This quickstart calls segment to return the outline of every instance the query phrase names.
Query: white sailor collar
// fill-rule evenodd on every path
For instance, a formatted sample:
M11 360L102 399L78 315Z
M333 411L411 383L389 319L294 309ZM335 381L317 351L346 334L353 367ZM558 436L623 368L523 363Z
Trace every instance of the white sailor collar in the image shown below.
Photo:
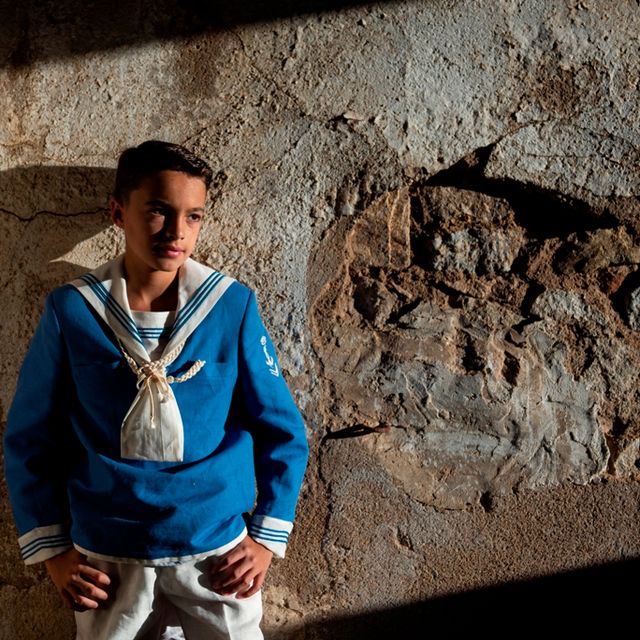
M115 334L126 360L137 377L138 392L121 426L121 457L129 459L172 461L182 461L184 451L184 430L179 408L170 385L183 382L197 374L206 363L198 359L186 373L177 378L166 375L166 367L178 357L186 340L216 304L235 280L189 258L180 268L177 311L171 334L160 358L151 361L132 317L128 301L123 265L124 255L120 256L71 282Z

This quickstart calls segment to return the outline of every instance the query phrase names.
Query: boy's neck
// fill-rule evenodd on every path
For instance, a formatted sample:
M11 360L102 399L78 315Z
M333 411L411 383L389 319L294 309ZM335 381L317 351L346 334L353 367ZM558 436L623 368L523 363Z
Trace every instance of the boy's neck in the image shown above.
M174 272L152 271L144 273L138 273L134 270L127 270L125 261L125 276L129 306L132 311L173 311L177 309L178 299L179 270Z

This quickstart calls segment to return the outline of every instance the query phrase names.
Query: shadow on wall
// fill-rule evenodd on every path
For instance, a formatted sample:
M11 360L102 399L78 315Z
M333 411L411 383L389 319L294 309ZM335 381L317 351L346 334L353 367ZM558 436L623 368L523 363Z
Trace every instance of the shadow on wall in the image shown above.
M349 639L398 638L401 633L413 638L460 637L470 633L477 638L500 638L510 639L521 635L525 637L541 634L545 637L559 637L560 632L571 638L583 633L586 638L636 627L628 616L638 608L635 585L640 567L640 557L625 561L597 566L556 575L480 589L399 607L349 617L337 618L311 624L287 634L287 640ZM380 588L384 590L384 579L380 580ZM271 638L283 638L276 632Z
M21 343L31 333L40 314L44 296L52 289L91 269L95 248L84 257L82 243L104 232L112 226L107 210L107 204L115 173L113 169L93 167L31 166L0 171L0 227L7 250L0 254L0 306L3 310L2 337L6 340ZM107 234L100 244L114 243L114 256L118 237L114 232L112 238Z
M108 0L89 2L77 0L28 0L18 3L8 0L0 0L0 65L18 67L42 60L53 59L159 40L176 38L228 28L238 24L265 22L300 15L333 11L369 3L364 0L287 0L279 1L249 0L242 2L228 2L220 0L211 0L207 2L171 0L124 2L114 3Z
M115 169L99 167L53 166L37 165L13 168L0 172L0 211L14 215L22 219L31 219L40 214L48 214L61 216L71 216L106 209L115 176Z
M107 195L111 192L115 170L99 167L27 166L0 172L0 230L3 250L0 254L0 308L2 315L0 326L0 412L0 437L23 357L41 315L45 296L53 289L88 271L97 249L107 253L116 252L119 234L109 230L112 226L106 209ZM4 574L0 579L0 590L4 609L0 615L0 638L46 637L30 635L29 629L37 629L31 619L25 627L28 606L9 606L16 588L26 590L15 596L18 603L35 584L33 570L24 567L17 553L17 535L2 480L0 484L0 534L5 542L0 551L0 565ZM38 603L47 613L48 623L55 625L64 614L48 611L41 598ZM93 249L84 256L83 243L89 240ZM12 628L20 629L15 633L5 631ZM45 577L41 572L37 584ZM57 602L52 595L49 602Z

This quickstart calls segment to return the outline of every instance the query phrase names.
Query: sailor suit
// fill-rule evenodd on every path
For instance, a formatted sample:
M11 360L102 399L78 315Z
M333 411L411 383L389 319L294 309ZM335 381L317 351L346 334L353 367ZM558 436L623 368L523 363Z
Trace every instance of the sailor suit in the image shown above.
M234 279L189 259L180 270L179 301L172 324L162 330L162 357L150 359L145 340L129 309L122 265L122 256L51 293L23 363L4 438L5 472L24 562L34 564L74 546L94 559L156 566L175 565L225 551L248 534L279 556L284 556L308 456L304 424L280 370L272 342L260 317L254 292Z

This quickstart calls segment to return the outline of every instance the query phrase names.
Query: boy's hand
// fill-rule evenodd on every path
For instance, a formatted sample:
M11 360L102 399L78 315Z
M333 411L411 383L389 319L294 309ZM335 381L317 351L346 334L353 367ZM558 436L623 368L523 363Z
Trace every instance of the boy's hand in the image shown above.
M217 560L211 567L211 589L220 595L230 595L235 593L237 598L248 598L259 591L264 581L273 556L272 552L247 535L237 546Z
M79 611L97 608L110 597L106 589L112 582L107 574L88 564L86 556L73 548L45 561L47 571L67 607Z

